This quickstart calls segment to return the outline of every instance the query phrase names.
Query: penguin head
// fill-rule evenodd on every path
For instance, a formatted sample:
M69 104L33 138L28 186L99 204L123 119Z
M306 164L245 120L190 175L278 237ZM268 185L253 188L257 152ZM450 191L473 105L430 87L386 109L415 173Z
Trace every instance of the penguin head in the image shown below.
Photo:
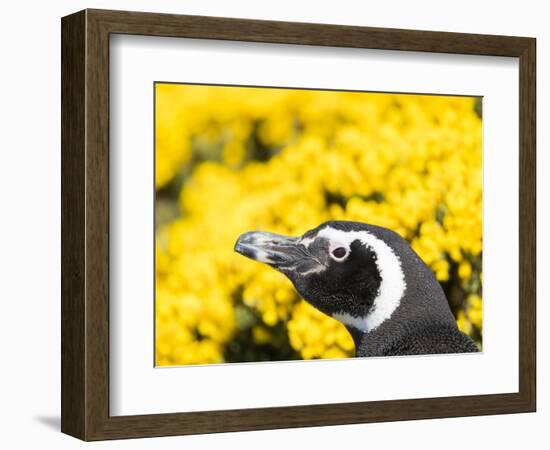
M235 251L249 258L269 265L288 277L302 297L322 312L361 332L371 331L390 318L405 296L407 284L402 258L406 257L410 261L425 266L412 250L404 239L389 229L356 222L334 221L324 223L300 236L292 237L257 231L245 233L239 237L235 245Z

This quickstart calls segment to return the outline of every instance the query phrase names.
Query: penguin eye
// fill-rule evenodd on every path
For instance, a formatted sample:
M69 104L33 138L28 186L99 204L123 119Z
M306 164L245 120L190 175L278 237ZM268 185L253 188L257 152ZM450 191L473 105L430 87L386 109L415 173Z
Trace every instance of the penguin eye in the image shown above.
M337 247L336 249L332 250L332 256L333 256L337 259L341 259L345 257L347 253L347 250L343 247Z

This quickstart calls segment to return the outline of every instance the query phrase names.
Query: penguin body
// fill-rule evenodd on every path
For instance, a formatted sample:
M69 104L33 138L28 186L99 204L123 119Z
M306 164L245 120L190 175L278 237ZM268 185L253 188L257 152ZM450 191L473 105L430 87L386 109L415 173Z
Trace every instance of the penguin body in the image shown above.
M379 356L423 355L432 354L461 353L478 352L477 346L471 339L455 327L440 325L427 324L417 324L405 330L395 337L382 326L378 332L374 331L370 334L362 334L358 339L354 338L356 350L356 357Z
M388 229L358 222L332 221L323 224L299 237L290 237L261 232L249 232L241 235L235 246L236 251L252 259L268 264L287 276L304 299L321 311L343 323L354 339L357 357L372 356L385 356L475 352L478 348L473 341L458 329L444 293L431 270L399 235Z

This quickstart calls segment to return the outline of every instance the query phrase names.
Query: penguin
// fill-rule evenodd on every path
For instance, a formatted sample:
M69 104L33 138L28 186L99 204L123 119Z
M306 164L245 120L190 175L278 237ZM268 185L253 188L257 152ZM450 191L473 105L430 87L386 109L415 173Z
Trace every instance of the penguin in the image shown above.
M459 330L444 293L434 274L401 236L389 229L364 223L347 221L328 221L298 237L293 237L258 231L246 232L238 237L233 250L244 256L272 267L286 276L301 296L317 309L342 323L350 333L354 341L356 357L368 357L478 352L478 348L473 340Z

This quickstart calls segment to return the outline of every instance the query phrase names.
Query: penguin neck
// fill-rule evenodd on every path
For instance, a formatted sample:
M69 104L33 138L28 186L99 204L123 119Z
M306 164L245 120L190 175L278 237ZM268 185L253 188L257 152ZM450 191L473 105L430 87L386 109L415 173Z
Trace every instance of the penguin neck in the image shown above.
M344 324L352 337L355 345L356 352L355 357L376 356L381 356L385 354L388 349L398 342L404 340L426 328L436 325L443 326L456 326L453 317L446 302L441 309L424 303L416 304L405 300L401 304L388 319L372 330L361 330L350 325Z
M375 329L370 331L363 331L351 326L346 325L346 328L352 337L355 347L355 357L380 356L384 354L386 348L390 347L393 343L403 338L406 334L406 327L390 321L386 321Z
M378 356L382 356L386 353L387 349L392 347L397 342L404 339L412 333L411 325L389 320L383 323L375 329L370 331L363 331L353 327L345 326L353 339L355 347L355 357Z
M383 296L379 299L375 299L373 307L378 308L378 319L382 316L381 320L365 320L372 311L368 312L366 318L351 318L346 315L332 315L343 323L350 333L354 341L357 357L370 356L382 356L398 342L409 339L413 335L428 327L439 326L445 326L456 327L456 323L443 290L429 267L424 264L416 254L407 248L402 248L399 252L406 284L400 290L402 294L395 302L395 296ZM390 283L387 289L394 289L394 283ZM387 302L388 298L393 298L394 302ZM380 305L376 306L376 300L381 301Z

